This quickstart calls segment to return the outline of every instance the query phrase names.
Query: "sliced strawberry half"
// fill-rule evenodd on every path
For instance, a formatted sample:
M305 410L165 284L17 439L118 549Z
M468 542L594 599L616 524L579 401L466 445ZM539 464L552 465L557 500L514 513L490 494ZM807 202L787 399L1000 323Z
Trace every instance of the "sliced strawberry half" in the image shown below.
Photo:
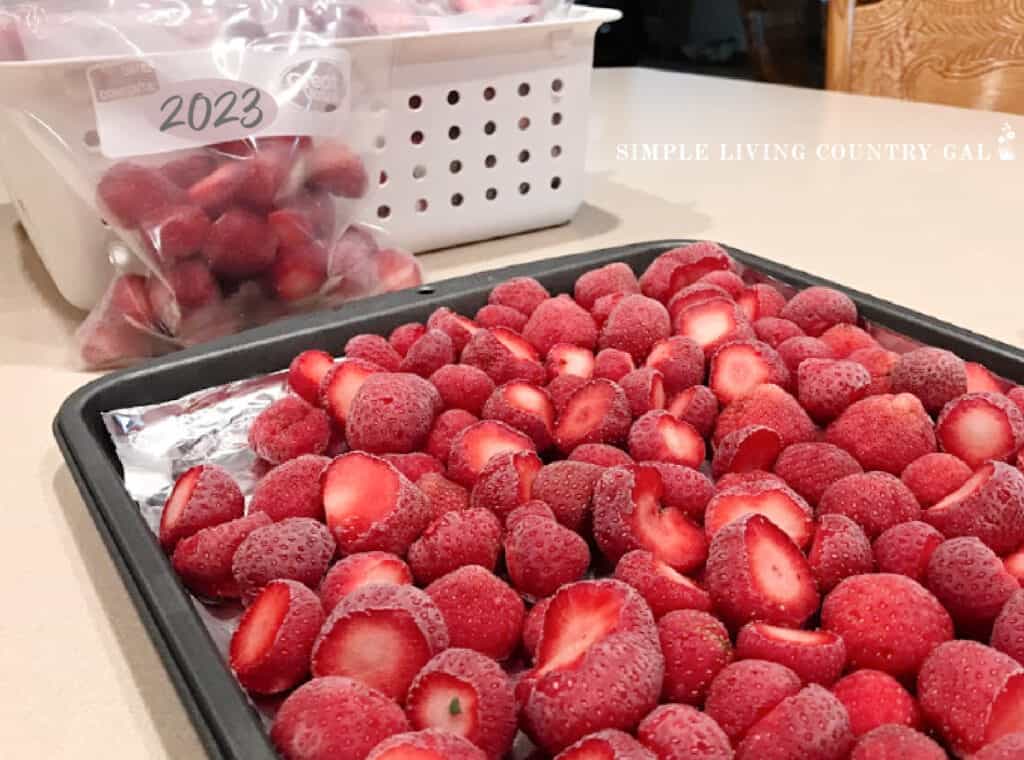
M369 376L384 371L381 367L366 360L345 358L333 365L322 378L319 394L321 406L327 410L339 425L344 426L351 403L364 382Z
M723 438L715 449L712 465L712 472L716 479L729 472L741 473L757 470L770 471L783 448L781 436L772 428L759 425L752 425L734 431Z
M1019 673L1009 677L993 702L989 712L985 733L985 744L993 743L1008 735L1024 731L1024 673Z
M315 241L316 236L311 218L300 208L286 208L273 211L267 216L267 221L282 246L291 247L304 245Z
M657 756L652 753L630 735L624 732L615 730L605 730L587 736L571 746L557 756L557 760L656 760Z
M623 390L616 384L604 379L596 379L589 382L574 393L567 402L557 421L554 438L557 445L563 453L568 454L579 445L587 443L602 443L615 444L624 440L629 430L632 417L628 401Z
M539 361L539 355L534 347L524 338L517 333L506 328L497 327L492 329L492 333L512 354L517 359L533 361Z
M459 353L480 329L476 323L446 307L440 307L431 314L427 322L427 329L436 329L448 334L452 341L456 352Z
M224 210L230 204L247 179L248 173L243 161L228 161L191 186L187 192L190 200L213 216Z
M600 549L610 561L617 562L624 554L635 549L645 549L662 561L683 573L699 568L707 556L707 540L699 527L687 519L680 510L662 506L663 484L659 471L654 467L646 465L611 468L603 474L594 489L594 534Z
M693 305L679 312L674 322L675 333L694 340L708 356L712 355L719 347L732 340L742 340L754 337L753 329L745 315L731 299L723 298L715 298Z
M1020 584L1024 587L1024 546L1013 553L1003 557L1003 563L1006 570L1017 579Z
M244 499L238 485L227 471L215 465L199 465L188 470L177 479L163 510L159 528L159 540L166 551L171 552L180 540L187 538L200 530L242 517L244 510Z
M324 378L334 366L334 359L327 351L317 350L307 350L297 355L292 361L289 367L287 380L290 388L298 395L311 404L316 405L320 404L320 389Z
M936 424L936 436L942 449L957 456L974 469L989 460L1005 461L1020 448L1024 440L1024 416L1014 403L1001 394L990 393L965 394L949 402L942 410Z
M478 698L476 689L465 681L446 673L435 673L419 680L414 700L409 703L409 715L415 728L432 728L465 737L472 736L479 731Z
M666 462L696 468L704 461L706 452L704 439L692 425L679 419L667 411L657 409L646 413L635 422L629 432L628 446L631 456L638 461L651 461Z
M710 541L719 530L749 514L760 514L785 532L796 545L802 549L807 547L811 540L814 526L813 511L806 501L790 488L776 483L762 481L728 488L717 493L708 504L705 514L705 530Z
M546 364L549 380L561 375L574 375L588 380L593 374L595 358L593 352L588 349L568 343L560 343L552 347L549 351L546 358Z
M965 362L965 367L967 375L967 393L971 394L983 392L998 393L1004 393L1006 386L992 373L987 368L980 364L972 362Z
M547 391L529 383L521 381L512 381L496 389L484 406L482 412L482 418L499 420L528 435L534 442L538 451L543 451L551 446L555 420L555 407Z
M667 305L667 309L674 323L679 313L691 306L715 299L723 299L732 300L730 294L723 288L712 283L702 281L695 283L680 290L672 296Z
M739 633L737 639L737 655L739 659L750 659L765 660L783 665L794 671L805 684L811 682L829 686L839 678L846 663L846 648L841 637L831 632L819 630L812 631L775 626L764 623L749 623Z
M712 359L709 374L709 386L723 405L745 395L761 384L769 383L785 387L790 383L790 374L785 364L774 349L765 343L751 340L734 342L725 345L716 351Z
M924 521L932 525L948 538L974 535L998 554L1017 550L1024 541L1024 475L1014 467L1002 462L989 462L981 467L958 489L924 512Z
M325 611L329 614L343 598L360 588L373 584L409 585L413 582L412 574L408 566L399 556L385 552L373 551L350 555L333 565L321 583L319 594Z
M672 269L669 292L673 293L686 286L696 282L706 275L714 271L727 270L731 269L731 259L724 249L716 243L702 241L682 247L679 251L679 257L677 265Z
M499 454L520 451L535 451L535 445L529 437L506 424L496 420L486 420L474 424L460 431L452 441L448 461L448 474L451 479L467 487L472 487L490 459Z

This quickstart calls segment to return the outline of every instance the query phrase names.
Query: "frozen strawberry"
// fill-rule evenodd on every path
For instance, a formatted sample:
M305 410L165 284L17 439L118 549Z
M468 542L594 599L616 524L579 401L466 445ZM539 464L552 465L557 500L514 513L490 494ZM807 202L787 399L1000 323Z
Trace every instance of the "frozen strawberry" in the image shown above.
M1020 719L1024 690L1020 688L1024 673L1020 665L1010 657L994 649L973 641L949 641L935 648L923 665L917 683L917 696L923 715L958 756L966 756L1006 734L1021 730ZM1016 706L1016 716L1006 711Z
M423 476L429 473L443 474L445 470L444 464L430 454L419 452L403 454L384 454L380 457L392 465L412 483L417 483Z
M700 281L677 291L668 301L666 306L674 325L680 312L691 306L706 302L714 299L735 300L734 296L722 287L705 281Z
M405 373L377 373L366 378L351 401L346 419L346 436L351 447L373 453L405 453L418 450L423 447L432 428L435 415L442 405L440 395L432 384L416 375Z
M1024 590L1015 589L1000 611L994 622L990 642L992 647L1014 658L1019 663L1024 664Z
M325 451L330 437L330 422L326 413L297 397L287 396L273 403L257 416L250 427L248 439L250 448L262 459L275 465L280 464L304 455L319 454Z
M494 571L501 548L502 525L490 510L477 508L449 512L434 520L408 550L408 562L419 584L426 585L454 570L467 565L478 565Z
M597 329L592 316L567 295L561 295L542 302L532 313L521 335L542 355L546 355L551 348L560 343L568 343L592 350L597 345L598 339Z
M658 342L668 338L671 333L671 320L665 307L656 300L637 294L625 297L614 308L602 328L598 345L603 349L612 348L628 352L636 363L643 361Z
M147 278L136 274L123 274L113 280L100 303L80 326L77 334L81 356L88 367L93 369L120 366L135 359L148 357L163 352L154 334L161 330L149 301L147 290Z
M892 392L891 371L899 359L900 355L892 351L879 347L870 347L856 350L848 356L849 360L857 362L867 368L872 378L872 382L869 387L866 395L872 395L887 394Z
M248 176L248 171L244 161L228 160L190 186L187 191L187 197L190 202L201 207L212 216L218 216L233 204Z
M549 380L562 375L574 375L588 380L593 375L595 360L594 355L590 350L567 343L562 343L554 346L548 351L546 358L546 364Z
M523 646L531 660L535 660L538 645L543 631L544 621L547 609L551 601L550 597L538 601L529 611L524 620L522 635Z
M376 260L379 250L376 240L372 233L366 228L354 224L347 227L328 249L328 279L335 284L330 294L343 302L350 299L364 297L379 291L382 286Z
M786 303L786 298L774 287L766 283L758 283L751 286L736 298L736 302L751 322L768 317L778 317Z
M441 611L449 632L451 646L473 649L496 660L503 660L511 654L520 638L525 612L523 601L512 588L483 567L468 564L432 582L425 591Z
M559 449L567 455L577 446L586 443L618 443L626 439L632 419L627 398L619 386L607 380L597 379L589 382L572 395L558 419L555 429L555 441Z
M128 229L134 229L144 217L169 205L184 203L186 199L182 190L157 170L126 161L111 166L102 176L97 186L97 197L103 214L119 226Z
M172 262L188 258L202 249L211 229L210 219L202 209L197 206L189 204L161 206L145 213L138 219L138 227L145 241L163 262Z
M592 307L590 312L597 328L600 331L611 313L620 301L629 294L620 292L603 296L596 301Z
M545 388L554 406L557 415L562 413L568 401L574 393L589 382L587 379L573 375L561 375L550 381Z
M590 510L594 488L602 473L601 466L579 461L556 461L542 467L532 482L531 497L545 502L561 524L572 530L577 530L582 526Z
M981 364L970 362L965 362L965 370L967 374L967 393L971 394L984 392L999 393L1005 393L1005 386L1003 382Z
M390 737L379 744L366 756L366 760L487 760L487 755L478 747L462 737L449 732L434 729L401 734Z
M271 266L277 254L278 242L264 218L244 209L236 208L222 213L212 225L203 247L203 253L215 273L229 279L242 279L261 274Z
M326 409L336 423L344 428L354 398L367 378L384 370L377 365L358 359L344 359L327 368L322 377L319 393L322 407ZM303 371L311 374L322 370L324 366L314 366ZM307 361L319 363L323 361L322 357L310 357ZM290 369L289 380L292 376ZM296 365L298 358L292 365Z
M950 352L938 348L922 347L902 355L893 367L890 376L893 393L906 393L917 395L928 412L938 413L946 403L957 397L967 393L967 377L963 361Z
M433 380L435 374L447 366L451 366L455 358L455 352L452 341L448 334L441 331L430 329L410 346L399 366L401 372L412 373ZM466 371L456 375L457 379L465 379ZM471 373L473 368L467 367L471 377L477 377ZM489 382L489 378L480 373Z
M306 517L323 521L324 513L320 483L320 476L330 461L327 457L312 455L302 455L270 470L255 486L248 509L249 513L264 512L274 522L290 517Z
M270 582L246 610L231 639L229 653L229 663L239 682L250 694L269 695L288 690L305 678L309 669L309 656L318 633L324 621L324 613L317 595L301 583L289 580L275 580Z
M606 379L617 382L636 368L632 357L627 353L618 349L603 349L596 355L593 373L593 377Z
M850 756L850 760L947 760L948 756L942 748L926 735L904 725L886 723L860 737ZM974 760L982 760L977 755Z
M216 158L209 153L196 151L188 153L180 158L174 159L162 165L160 171L179 188L186 189L207 175L215 169L217 164Z
M433 658L416 677L409 691L407 702L407 713L415 730L434 729L459 736L482 749L488 758L499 760L510 750L516 731L515 699L512 687L506 675L495 661L470 649L449 649Z
M673 396L686 389L702 383L704 375L704 355L702 350L693 340L680 336L673 336L655 343L649 352L644 366L658 371L663 375L666 394Z
M886 395L869 396L848 407L839 418L831 423L826 432L827 441L849 451L865 470L881 470L898 476L906 466L919 457L936 450L936 443L931 421L918 399L910 394Z
M1006 393L1007 397L1024 413L1024 387L1018 386L1009 389Z
M790 338L804 335L804 331L794 323L778 317L762 317L755 322L753 326L757 339L775 348Z
M986 746L972 756L972 760L1015 760L1024 755L1024 732L1006 734L1000 739Z
M676 263L672 268L670 275L670 294L684 287L700 280L711 272L729 270L732 266L732 260L724 249L716 243L705 241L700 241L675 249Z
M342 551L347 554L369 551L384 551L402 555L425 528L430 518L430 506L422 492L411 484L394 466L383 460L362 452L351 452L335 459L326 469L321 479L327 524Z
M543 598L553 593L562 586L582 578L590 564L590 553L586 541L576 533L555 521L542 517L524 517L509 531L504 543L505 561L512 584L520 593L536 598Z
M739 340L748 340L754 338L754 331L743 311L731 300L724 298L716 298L691 305L678 312L673 323L674 333L690 339L697 343L708 357L712 356L717 349L729 342Z
M818 515L835 514L844 515L862 527L868 538L873 540L890 527L904 522L920 520L921 510L913 494L898 477L882 472L867 472L850 475L835 482L826 490L819 501Z
M690 705L680 704L672 704L659 706L641 722L638 728L638 736L642 744L653 751L660 760L685 760L698 757L710 760L732 760L733 752L728 738L715 721Z
M244 498L238 485L227 471L217 465L200 465L191 468L179 476L164 506L159 527L159 540L165 551L171 552L179 541L201 530L242 517L244 510Z
M813 684L804 687L798 694L783 700L751 728L737 747L736 760L845 760L854 745L854 737L845 708L833 694L820 686Z
M753 340L729 342L717 350L711 360L708 383L720 402L726 404L748 393L761 384L770 383L785 387L789 384L790 377L789 372L777 353L769 345Z
M604 444L583 444L575 448L569 456L569 461L575 461L592 464L602 467L609 467L632 464L633 460L629 455L617 447Z
M662 700L697 706L703 705L710 684L722 669L732 662L733 652L728 631L721 622L705 611L693 609L680 609L666 613L658 622L659 639L665 658L665 676L662 694Z
M574 297L577 303L585 309L590 310L599 298L613 293L640 294L640 287L632 270L625 263L615 262L596 269L591 270L580 276L577 280L574 287Z
M360 760L387 737L407 731L409 724L402 709L385 695L352 679L340 677L316 678L300 687L283 702L274 719L270 734L271 740L285 760ZM337 720L337 715L359 715L360 720Z
M445 333L451 338L456 354L460 354L471 339L480 330L475 322L455 312L447 307L440 307L433 312L428 319L427 324L428 330L438 330Z
M270 518L261 512L251 514L199 530L178 542L173 554L172 563L175 571L184 585L197 596L212 600L236 599L241 595L232 573L232 559L238 547L252 531L271 523Z
M792 321L802 328L807 335L818 337L831 327L841 323L855 324L857 320L857 308L853 301L843 293L827 287L812 286L796 294L783 308L779 316Z
M850 576L874 572L874 558L871 544L861 527L851 519L841 514L826 514L820 516L818 525L808 556L808 561L820 592L826 593L834 588L842 580Z
M217 304L221 298L221 291L208 266L201 259L190 259L176 264L157 274L151 275L147 280L147 289L148 299L155 318L167 333L176 334L180 333L183 320L196 310L208 305Z
M778 433L771 428L756 425L739 429L724 437L715 449L712 464L712 473L718 477L729 472L748 472L754 470L770 470L782 449L782 442Z
M408 565L399 557L391 553L374 551L349 555L332 566L323 580L319 589L320 600L326 614L330 614L345 597L363 587L374 584L411 585L414 579Z
M315 241L297 246L280 246L274 259L267 272L268 289L279 301L292 302L302 300L319 293L327 279L328 254L326 248L320 243Z
M789 338L781 342L776 348L779 355L783 362L792 374L797 374L800 366L805 360L812 359L832 360L836 358L831 348L820 339L804 335Z
M663 376L659 371L647 367L629 372L619 380L619 384L625 393L634 417L639 417L650 411L663 409L665 404L665 392Z
M431 517L431 522L447 512L469 509L469 492L462 486L437 473L428 473L420 478L416 484L428 500Z
M821 628L841 636L846 644L850 669L871 668L884 671L901 680L909 680L914 677L924 660L935 647L953 637L953 625L950 616L933 595L918 583L903 575L881 573L855 576L846 579L825 597L821 615Z
M1003 557L1004 566L1010 574L1017 578L1023 587L1024 585L1024 547L1022 547L1011 554Z
M501 422L494 420L486 420L474 424L457 433L451 444L448 461L448 473L450 478L467 487L472 487L492 457L506 453L524 451L534 451L534 444L527 436Z
M704 579L716 610L725 621L737 626L755 619L774 624L799 626L817 610L819 598L809 566L797 547L783 531L763 515L749 514L725 526L715 534L710 545Z
M631 736L621 731L610 729L589 735L581 739L557 755L556 760L657 760L657 756L653 754Z
M829 686L839 678L846 663L846 650L842 639L837 635L824 631L810 631L773 626L765 623L749 623L741 629L737 637L736 650L738 658L770 661L786 666L799 676L803 684L814 683Z
M943 453L931 453L923 456L908 465L901 474L900 478L915 496L922 507L926 508L932 506L961 487L971 477L972 471L964 462L951 454Z
M701 277L698 281L700 283L713 284L723 289L734 299L739 299L742 294L746 291L747 287L742 278L732 271L723 269L713 271Z
M510 307L530 317L538 306L550 297L550 293L535 279L528 277L511 278L496 286L490 293L488 303Z
M705 703L705 712L720 725L735 747L759 720L785 699L797 694L801 687L800 678L788 668L774 662L752 659L732 663L721 670L711 683Z
M518 523L528 517L537 517L552 521L556 521L556 516L547 503L538 499L532 499L511 511L506 518L505 523L505 530L508 534L515 528Z
M653 261L639 279L639 283L644 294L650 297L665 301L672 296L672 276L674 271L683 264L682 248L676 248L660 255Z
M447 365L438 369L430 376L430 380L438 390L447 409L464 409L476 415L481 412L484 404L493 392L495 387L494 381L482 370L468 365Z
M928 563L932 553L944 540L942 534L926 523L918 521L911 521L898 524L886 530L874 541L873 551L879 572L901 574L923 583Z
M494 328L489 330L478 329L461 354L461 362L481 369L497 384L519 379L538 385L543 383L546 378L546 371L538 359L539 355L532 345L516 332L503 328Z
M970 467L976 468L988 460L1006 461L1019 449L1024 441L1024 416L1014 403L1001 394L984 393L963 395L951 401L943 408L936 424L935 433L942 450L957 456Z
M426 325L416 322L412 322L403 324L395 328L390 334L388 340L392 347L397 351L400 356L405 357L410 349L427 331Z
M305 188L279 205L287 212L297 214L304 220L303 232L311 230L316 239L323 241L334 240L337 224L337 211L334 199L328 192ZM364 229L353 225L342 234L342 238L351 239L352 233L357 230L363 233ZM368 242L376 250L376 242L371 238ZM273 226L274 212L267 217ZM301 241L308 242L308 238Z
M916 729L922 728L920 712L912 695L896 680L886 673L874 670L859 670L843 678L832 687L832 692L846 708L854 735L858 737L884 724L897 724Z
M373 263L379 284L379 292L387 293L402 290L416 288L423 284L423 271L421 265L415 257L404 250L391 248L381 248L374 254Z
M543 389L522 381L512 381L497 388L483 407L482 418L498 420L524 433L532 439L538 451L543 451L551 446L555 417L555 409L547 392Z
M476 509L485 509L496 515L499 521L503 521L511 511L530 500L533 483L542 466L541 461L533 451L527 450L505 451L491 457L480 472L473 486L470 495L470 505Z
M630 455L637 461L662 461L696 468L704 461L706 451L703 439L693 426L680 420L669 412L662 410L654 410L643 415L634 422L629 432L628 445Z
M797 397L801 404L814 419L820 422L827 422L837 417L852 404L864 397L871 383L871 376L867 369L856 362L844 360L812 359L801 361L797 375Z
M764 516L784 532L799 548L804 549L810 543L813 529L813 512L809 505L795 492L783 485L768 481L761 480L742 485L737 485L726 488L719 488L708 504L704 516L705 530L710 541L723 528L749 514L758 514Z
M402 358L386 339L378 335L368 334L359 334L348 340L344 348L344 355L349 358L354 358L376 364L388 372L399 372L399 366L402 362Z
M998 554L1012 552L1024 543L1024 477L1018 469L1002 462L989 462L981 467L958 489L924 512L924 521L932 525L948 538L963 536L976 536Z
M526 315L510 307L492 304L488 304L478 310L474 318L475 323L483 328L504 327L520 333L529 319Z
M320 400L320 389L325 376L334 368L334 358L328 353L321 350L307 350L297 355L290 364L287 381L292 391L311 404L318 404Z
M745 489L751 486L764 487L772 486L784 488L787 484L783 480L773 473L756 470L743 473L728 473L722 476L714 485L714 493L721 493L729 489L740 487Z
M614 577L634 587L648 603L656 619L660 619L670 612L677 610L699 610L707 612L711 610L710 595L695 582L675 570L667 564L657 559L649 552L642 550L634 550L626 554L620 559L615 568Z
M306 180L309 185L328 191L333 195L348 198L361 198L367 193L368 179L366 169L360 157L347 146L337 141L319 141L308 154Z
M316 241L318 237L314 229L312 220L303 210L294 208L276 209L267 215L268 224L281 245L285 247L300 247Z
M679 510L684 515L694 521L703 522L706 508L715 491L715 487L711 480L700 471L687 467L664 462L645 462L645 464L657 470L661 476L663 488L662 501L665 507Z
M816 506L824 492L834 482L849 475L861 473L862 469L855 459L844 450L831 444L813 442L795 444L785 448L779 456L774 465L774 472L811 505Z
M817 439L816 427L796 400L779 386L767 384L759 386L746 395L737 399L725 407L718 416L712 440L717 446L724 437L738 429L753 425L762 425L774 429L781 437L784 446Z
M702 566L707 555L707 543L703 530L686 518L680 510L664 506L661 501L664 491L662 479L657 469L647 465L610 468L599 478L594 491L594 534L601 551L610 562L617 562L626 553L635 549L644 549L683 574Z
M960 633L987 635L996 617L1012 594L1020 588L1016 579L1008 573L999 557L975 537L961 537L945 541L935 549L929 560L925 577L925 585L947 609Z
M255 529L240 544L232 559L232 573L239 589L243 603L247 604L253 601L270 581L284 579L297 581L312 589L317 589L337 548L335 542L324 524L309 518L289 518Z
M547 610L534 668L526 673L517 686L517 696L521 705L521 726L533 741L549 753L554 754L588 734L605 729L631 730L657 704L662 682L664 666L653 617L640 595L627 585L614 580L580 581L563 587L552 598Z
M427 440L426 451L443 463L447 464L452 442L459 433L479 421L477 417L471 413L459 408L453 408L441 413L436 419Z
M696 385L682 391L670 400L667 408L669 412L681 420L690 424L704 437L709 437L715 425L719 411L718 401L714 394L708 387L701 385Z
M820 339L831 348L836 359L845 359L858 350L875 348L879 343L865 330L853 324L847 323L841 323L833 326L820 335Z
M315 643L311 658L311 669L314 676L342 676L355 679L401 703L416 675L431 658L449 646L449 636L442 613L427 594L411 585L371 584L354 591L342 599L327 618Z

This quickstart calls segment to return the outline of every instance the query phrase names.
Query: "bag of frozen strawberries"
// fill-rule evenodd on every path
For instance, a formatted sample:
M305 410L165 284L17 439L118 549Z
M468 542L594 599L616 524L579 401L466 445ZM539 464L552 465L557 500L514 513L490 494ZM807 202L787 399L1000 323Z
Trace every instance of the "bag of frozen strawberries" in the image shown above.
M360 223L379 170L374 165L374 143L382 128L390 86L391 48L386 41L356 47L348 37L373 33L353 20L328 27L313 14L313 3L283 0L229 2L113 0L38 0L34 3L0 7L0 62L8 70L0 96L11 129L21 130L52 170L52 182L67 182L111 232L101 252L69 250L61 254L113 267L115 276L77 333L81 359L90 368L120 366L300 312L337 306L349 300L420 284L421 274L415 258L391 245L382 231ZM46 224L62 224L59 208Z

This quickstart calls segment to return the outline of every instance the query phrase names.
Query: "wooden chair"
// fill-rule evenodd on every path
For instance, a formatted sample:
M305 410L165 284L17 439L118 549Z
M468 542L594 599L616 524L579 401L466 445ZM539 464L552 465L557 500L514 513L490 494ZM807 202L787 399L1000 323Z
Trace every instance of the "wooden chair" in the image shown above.
M883 0L866 4L851 0L830 0L827 35L827 88L988 110L1024 113L1024 0Z

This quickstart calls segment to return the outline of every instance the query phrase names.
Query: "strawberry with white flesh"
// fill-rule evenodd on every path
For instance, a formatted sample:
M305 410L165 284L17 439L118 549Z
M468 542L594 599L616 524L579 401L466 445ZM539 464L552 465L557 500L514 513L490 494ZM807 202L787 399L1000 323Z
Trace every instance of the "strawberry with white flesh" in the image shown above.
M684 288L675 293L666 305L674 325L680 312L691 306L715 299L734 300L733 296L722 287L706 281L700 281Z
M664 462L696 468L704 461L706 452L704 440L692 425L677 418L668 411L656 409L643 415L633 423L629 433L628 442L629 453L636 461L653 461Z
M644 367L628 373L619 379L618 383L626 395L629 402L631 411L634 417L639 417L652 410L664 409L666 398L663 373L648 367Z
M946 537L975 536L999 555L1014 551L1024 544L1024 475L1016 468L1002 462L989 462L978 469L964 485L923 513L924 521L936 528Z
M690 424L705 438L710 436L714 428L719 412L719 405L714 393L705 385L696 385L682 391L668 402L667 410L676 417Z
M373 551L349 555L332 566L323 580L319 589L319 594L325 613L329 614L342 599L362 587L373 584L412 585L413 579L409 566L399 557L387 552Z
M429 317L427 323L427 329L439 330L448 334L452 341L456 354L461 353L471 339L480 329L474 321L457 313L446 307L439 307Z
M605 729L631 730L658 702L664 671L664 662L653 617L645 602L633 588L614 580L580 581L563 587L552 598L546 613L535 666L522 677L516 689L521 711L521 726L534 742L550 754L554 754L588 734Z
M555 420L555 408L547 391L532 384L521 381L512 381L497 388L485 404L481 413L482 418L499 420L524 433L532 439L538 451L544 451L552 445L552 438Z
M786 666L798 675L803 683L816 683L829 687L842 675L847 658L845 645L841 637L828 631L810 631L782 627L756 622L748 624L741 629L737 637L736 648L738 658L743 660L754 659L770 661Z
M769 383L785 387L789 385L790 373L776 351L770 345L754 340L745 340L725 344L715 352L711 360L708 384L723 406L748 393L759 385Z
M535 445L529 437L506 424L496 420L485 420L469 426L459 432L452 441L448 457L448 476L454 481L468 488L472 487L492 458L501 454L522 451L535 451Z
M334 368L334 358L325 351L313 349L302 352L293 359L288 369L287 383L291 390L309 403L315 405L320 405L320 390L324 377Z
M240 591L232 573L232 562L234 554L242 543L254 530L271 524L271 518L263 512L251 512L247 516L202 529L178 542L173 553L172 564L182 583L198 597L211 600L239 599Z
M707 540L702 529L687 519L679 509L663 506L664 485L658 469L648 465L634 465L608 469L597 482L593 495L594 513L594 534L599 547L609 561L616 562L627 552L637 549L644 549L683 574L700 567L707 556Z
M328 251L322 243L314 241L296 246L281 246L266 273L266 282L267 286L276 299L285 302L298 302L311 297L319 293L327 279Z
M804 549L810 544L814 528L814 513L809 504L794 491L783 484L769 481L757 481L722 489L712 497L707 506L704 516L705 531L710 541L723 528L749 514L762 515L787 534L800 549Z
M487 760L487 756L477 747L470 742L454 734L435 730L428 730L402 734L390 737L381 742L364 760Z
M270 582L245 612L231 639L229 654L230 665L241 685L251 694L269 695L287 691L306 677L309 667L309 656L324 620L324 613L317 595L300 582L282 579Z
M970 394L987 392L990 393L1005 393L1006 384L1002 382L992 373L987 368L980 364L972 362L965 362L965 367L967 378L967 393Z
M696 282L711 272L731 270L733 264L732 260L724 249L716 243L705 241L699 241L676 249L676 264L671 268L669 293L673 293L688 285Z
M1024 586L1024 545L1021 548L1003 558L1003 564L1007 571L1017 579L1020 585Z
M361 198L367 192L368 180L366 169L360 157L345 144L335 141L319 141L307 156L307 170L306 181L309 185L326 190L333 195L348 198Z
M160 543L167 552L172 552L179 541L201 530L242 517L244 510L244 498L238 485L227 471L215 465L199 465L188 470L179 476L163 508L159 530Z
M419 672L410 688L406 703L407 714L414 730L434 729L459 736L480 748L490 760L499 760L510 751L517 730L515 697L511 683L499 664L484 655L469 649L451 648L436 656Z
M731 472L740 473L758 470L770 471L783 448L782 438L773 428L760 425L754 425L738 429L724 437L715 448L712 463L712 473L716 478Z
M574 375L588 380L593 374L595 357L593 352L588 349L568 343L558 343L548 351L546 358L546 365L549 380L562 375Z
M512 380L523 380L540 385L546 380L547 372L539 360L539 354L531 344L516 332L505 328L494 328L487 330L478 328L461 353L461 363L483 370L497 385Z
M764 318L778 317L786 304L786 299L774 286L764 283L759 283L751 286L736 298L737 304L752 323Z
M556 445L563 454L568 454L579 445L589 443L601 443L616 444L622 442L628 434L632 418L630 407L624 392L617 384L602 378L590 381L571 396L556 423L554 436Z
M739 625L756 620L778 625L800 626L817 611L820 599L812 574L805 558L790 537L762 514L748 514L719 530L711 541L705 572L705 581L716 610L728 624Z
M1006 461L1024 445L1024 416L1016 405L1003 395L991 393L961 395L947 403L939 415L936 425L936 435L941 449L958 457L973 469L989 460Z
M377 365L360 359L342 359L328 368L322 378L319 393L321 406L327 410L337 424L344 427L352 401L365 380L372 375L385 370ZM316 371L321 370L318 365Z
M666 704L657 708L641 722L636 733L643 744L657 754L660 760L686 760L697 757L707 760L733 760L733 751L728 737L717 723L704 713L689 705L679 704Z
M611 294L620 293L624 295L640 293L640 287L635 275L628 265L622 262L613 262L602 267L588 271L579 277L574 286L574 299L583 309L592 310L594 305L600 298Z
M609 729L586 736L556 756L555 760L658 760L657 756L624 731Z
M746 340L754 338L754 331L747 317L737 305L730 299L720 297L692 305L680 311L674 321L674 333L691 339L697 343L709 358L718 348L733 340Z
M474 484L470 496L470 506L479 509L486 509L492 512L502 521L516 508L530 500L534 482L543 465L539 457L532 451L523 450L501 453L490 458Z
M327 524L342 551L346 554L370 551L384 551L402 556L430 521L430 507L425 496L392 465L384 460L362 452L353 452L336 458L322 474L323 499Z
M711 602L707 592L694 581L678 572L669 565L659 560L650 552L643 550L636 550L626 553L615 566L614 577L636 588L648 603L657 620L670 612L683 609L693 609L703 611L711 611Z
M320 631L312 652L311 669L314 677L337 675L358 680L399 702L403 702L409 687L416 675L431 658L448 647L449 639L445 622L438 608L426 593L413 586L376 584L363 587L344 598L328 617Z

